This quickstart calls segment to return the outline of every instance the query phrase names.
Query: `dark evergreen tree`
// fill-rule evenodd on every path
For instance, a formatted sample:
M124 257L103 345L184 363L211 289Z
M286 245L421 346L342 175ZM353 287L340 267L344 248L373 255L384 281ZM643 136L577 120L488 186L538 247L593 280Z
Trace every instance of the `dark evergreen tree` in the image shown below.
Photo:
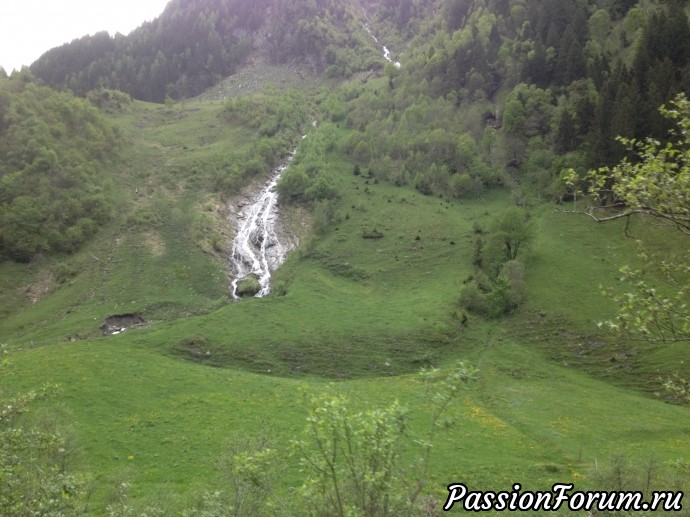
M534 49L529 54L522 71L522 81L532 83L542 88L548 87L553 81L553 66L547 56L547 50L540 40L534 42Z
M576 148L578 142L577 135L577 130L574 119L569 110L565 109L561 115L556 134L554 138L554 150L559 154L563 154L572 151Z
M638 130L633 136L637 137L652 136L661 139L665 138L670 123L662 117L658 110L659 106L674 97L684 86L685 72L690 64L690 24L681 2L671 1L666 8L653 13L643 31L633 64L632 71L636 82L639 86L640 102L638 106L639 118Z
M444 17L447 23L447 30L452 33L462 26L465 18L469 12L472 6L472 2L465 0L446 0L444 6Z

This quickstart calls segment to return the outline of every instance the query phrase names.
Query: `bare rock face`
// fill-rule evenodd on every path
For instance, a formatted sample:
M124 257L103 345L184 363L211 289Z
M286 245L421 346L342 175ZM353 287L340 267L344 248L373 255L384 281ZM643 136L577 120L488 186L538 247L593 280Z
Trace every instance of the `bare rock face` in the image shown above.
M105 324L100 327L100 329L104 335L108 336L113 335L117 335L125 331L129 328L142 325L146 323L144 319L138 314L125 314L121 315L113 315L106 318Z

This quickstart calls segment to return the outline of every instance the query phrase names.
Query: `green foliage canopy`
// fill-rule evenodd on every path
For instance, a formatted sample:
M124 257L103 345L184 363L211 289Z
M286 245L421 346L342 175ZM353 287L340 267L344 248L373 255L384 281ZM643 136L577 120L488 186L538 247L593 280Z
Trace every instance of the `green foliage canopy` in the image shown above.
M253 51L260 49L274 63L299 62L317 72L333 77L348 77L352 72L383 66L372 39L361 32L361 23L346 3L333 0L321 0L317 2L290 2L275 0L172 0L158 18L142 25L126 36L119 34L112 36L105 32L83 37L50 50L31 65L32 72L52 87L70 89L79 94L102 87L121 90L138 99L163 103L167 96L176 99L196 96L236 71Z
M35 84L30 75L24 72L7 79L0 79L0 257L28 262L37 252L54 251L72 252L96 233L99 226L109 220L111 207L106 195L106 181L100 172L103 161L116 150L120 142L120 136L88 102Z
M450 409L461 395L461 389L477 376L477 368L459 361L449 372L443 372L437 369L423 369L418 376L431 413L430 427L425 436L412 440L408 430L409 412L396 401L385 407L357 412L353 410L349 401L343 396L313 396L308 399L309 413L303 439L295 442L306 478L300 490L308 515L362 516L371 517L386 515L414 515L418 512L419 499L426 482L431 452L439 432L453 425ZM405 466L402 461L404 450L413 447L418 454L417 460L411 468Z

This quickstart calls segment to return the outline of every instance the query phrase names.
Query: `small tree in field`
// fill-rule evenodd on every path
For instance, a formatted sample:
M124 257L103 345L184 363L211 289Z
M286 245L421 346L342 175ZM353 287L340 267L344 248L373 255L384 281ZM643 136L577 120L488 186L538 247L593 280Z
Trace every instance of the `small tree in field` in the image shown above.
M424 439L414 441L419 454L415 464L408 468L403 463L403 455L411 443L408 433L409 412L396 402L384 408L355 412L347 399L341 396L315 396L308 400L309 409L308 424L303 438L295 444L301 459L302 470L307 475L300 491L306 506L301 510L307 515L358 516L375 517L419 514L419 497L423 490L429 466L429 458L436 433L450 424L448 413L449 406L457 399L462 386L475 376L477 370L461 362L448 374L435 369L422 371L420 375L425 389L425 396L431 410L431 426Z
M518 257L519 251L528 245L532 240L534 235L534 231L528 219L528 213L524 209L517 207L510 207L497 216L493 222L492 227L492 237L499 245L502 251L504 261L509 261L514 260Z

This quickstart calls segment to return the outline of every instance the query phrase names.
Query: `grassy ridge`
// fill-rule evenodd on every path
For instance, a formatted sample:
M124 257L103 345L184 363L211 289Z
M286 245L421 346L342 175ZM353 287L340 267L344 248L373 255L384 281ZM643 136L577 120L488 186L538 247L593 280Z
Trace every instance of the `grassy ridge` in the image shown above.
M267 428L283 452L289 451L289 440L304 428L305 411L300 402L300 387L316 392L331 390L345 394L359 407L382 405L398 398L413 411L411 435L421 436L428 422L427 403L420 394L421 385L410 375L345 381L334 385L315 379L298 381L183 363L120 341L61 345L31 350L16 357L16 387L29 387L46 380L62 384L61 403L78 432L78 442L83 445L77 464L97 474L99 500L105 499L123 477L131 481L136 499L152 501L156 494L170 492L190 497L197 490L222 483L216 461L232 438L256 434ZM481 377L453 409L457 426L443 434L433 453L430 486L440 497L448 481L461 480L473 486L506 489L517 479L526 486L544 488L557 481L587 482L597 465L607 466L614 455L623 454L640 463L654 456L663 466L677 460L686 461L690 436L686 427L687 409L654 401L553 365L522 344L498 338L478 347ZM285 491L299 482L296 460L287 458L280 489Z
M25 266L3 263L3 310L7 316L0 324L0 330L8 342L18 339L40 342L94 336L106 315L142 311L156 318L164 317L168 307L175 314L201 311L225 295L223 268L201 249L202 233L197 222L207 205L215 200L194 187L194 182L209 182L208 176L198 179L193 172L185 174L180 173L196 163L205 161L212 165L221 160L228 141L237 142L237 148L252 139L237 128L218 123L219 107L211 104L181 112L135 103L134 107L113 117L128 138L128 145L119 162L113 165L113 174L118 180L115 190L116 220L79 254L40 260ZM204 144L184 143L183 134L195 134ZM35 291L39 294L33 299L28 295Z

